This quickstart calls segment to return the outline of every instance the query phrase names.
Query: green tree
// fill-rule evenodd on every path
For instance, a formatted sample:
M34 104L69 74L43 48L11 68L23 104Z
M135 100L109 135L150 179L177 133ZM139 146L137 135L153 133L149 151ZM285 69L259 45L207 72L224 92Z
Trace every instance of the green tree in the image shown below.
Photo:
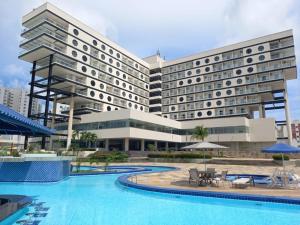
M90 148L93 142L94 144L97 139L97 135L93 133L89 132L82 132L80 138L80 140L85 141L89 148Z
M209 129L202 126L196 126L193 131L192 138L193 139L204 141L205 138L209 135L208 130Z

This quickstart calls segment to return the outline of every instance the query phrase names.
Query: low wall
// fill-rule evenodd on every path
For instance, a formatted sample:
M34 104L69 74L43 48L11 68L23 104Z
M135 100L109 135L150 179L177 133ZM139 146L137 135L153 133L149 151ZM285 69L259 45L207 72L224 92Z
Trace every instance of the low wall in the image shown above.
M70 160L55 160L47 161L43 160L41 161L4 161L0 162L0 182L54 182L62 180L70 175Z

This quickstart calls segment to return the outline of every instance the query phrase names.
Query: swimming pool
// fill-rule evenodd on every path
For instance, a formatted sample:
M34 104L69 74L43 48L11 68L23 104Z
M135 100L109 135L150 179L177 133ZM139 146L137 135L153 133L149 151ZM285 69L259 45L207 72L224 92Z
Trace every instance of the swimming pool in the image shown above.
M36 197L37 209L45 209L40 211L46 217L38 217L33 219L40 220L40 225L93 225L97 224L104 225L270 225L299 225L300 217L300 206L276 203L249 201L244 201L225 199L177 195L143 191L125 187L120 185L116 181L120 174L113 175L75 176L59 182L55 183L42 184L38 183L0 183L0 189L2 194L22 194ZM13 220L19 220L28 219L29 216L24 215L25 211ZM152 167L148 168L157 171L167 170L166 168ZM13 224L10 220L9 223L2 223L1 225ZM29 212L33 211L35 207L30 207ZM41 203L39 207L37 203Z

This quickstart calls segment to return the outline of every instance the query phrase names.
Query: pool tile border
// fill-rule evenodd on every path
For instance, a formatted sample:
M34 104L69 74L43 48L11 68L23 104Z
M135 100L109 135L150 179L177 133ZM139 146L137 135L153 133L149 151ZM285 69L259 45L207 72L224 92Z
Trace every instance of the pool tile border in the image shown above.
M164 193L194 196L210 197L227 199L242 200L255 201L275 203L292 204L296 205L300 205L300 198L281 197L277 196L262 195L246 194L236 193L232 193L213 191L205 191L185 189L170 188L140 184L135 183L129 180L134 175L130 174L128 175L124 175L120 176L117 180L120 184L127 187L132 188L148 191ZM177 170L179 168L171 167L166 168L172 168ZM153 173L151 172L145 172L148 173Z

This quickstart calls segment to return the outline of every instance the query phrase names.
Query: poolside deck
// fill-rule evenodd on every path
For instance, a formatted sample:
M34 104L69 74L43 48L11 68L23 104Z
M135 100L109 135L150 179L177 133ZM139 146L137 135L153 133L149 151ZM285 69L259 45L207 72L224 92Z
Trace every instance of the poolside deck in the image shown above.
M213 191L235 193L253 194L262 195L278 196L287 197L295 197L300 198L300 189L280 189L256 187L249 187L245 189L239 189L231 187L230 182L224 185L220 185L220 187L213 187L209 186L205 187L198 187L197 185L188 183L188 179L189 175L188 170L191 168L197 168L202 171L204 167L202 164L186 163L130 163L130 165L143 165L174 166L180 168L180 170L161 173L155 173L140 175L137 176L137 182L140 184L150 185L162 187L168 187L180 189L190 189L208 191ZM266 166L226 165L208 164L208 167L214 167L219 173L223 170L228 170L232 174L236 173L239 174L258 174L269 175L278 167ZM300 175L300 167L293 167L292 169L298 174Z

